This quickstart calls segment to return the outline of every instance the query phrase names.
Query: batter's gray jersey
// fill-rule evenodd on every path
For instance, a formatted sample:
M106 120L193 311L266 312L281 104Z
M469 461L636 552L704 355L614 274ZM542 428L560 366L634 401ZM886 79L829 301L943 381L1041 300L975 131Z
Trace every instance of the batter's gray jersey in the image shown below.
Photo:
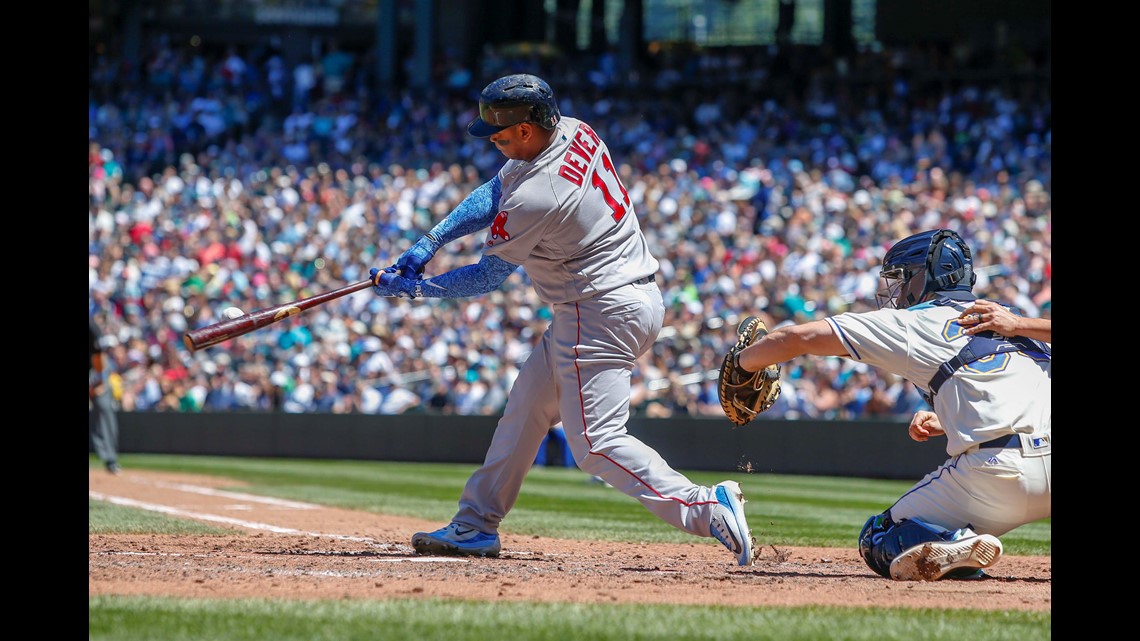
M1051 361L1039 362L1019 352L1010 352L983 358L961 368L940 388L933 402L933 408L946 432L948 455L953 456L964 452L972 446L1012 432L1048 436L1051 428ZM961 310L951 306L938 306L927 303L904 309L883 309L871 312L840 314L828 320L854 360L866 363L905 378L929 394L928 384L941 364L955 357L970 338L956 322Z
M548 304L579 301L656 273L660 264L651 254L629 197L617 174L617 169L604 142L589 125L577 119L565 117L557 124L557 134L550 146L532 161L508 160L500 170L501 189L499 209L487 234L485 253L524 267L539 297Z
M672 468L653 448L628 433L631 376L639 357L651 348L661 329L665 312L662 293L652 277L660 264L650 253L631 203L605 144L585 122L563 117L551 145L531 162L509 160L500 171L500 207L489 231L484 252L525 268L540 298L551 307L552 322L519 371L482 466L469 477L452 522L492 534L514 504L540 444L550 428L561 420L569 446L579 467L635 499L667 523L692 534L709 538L712 512L718 501L714 488L698 485Z

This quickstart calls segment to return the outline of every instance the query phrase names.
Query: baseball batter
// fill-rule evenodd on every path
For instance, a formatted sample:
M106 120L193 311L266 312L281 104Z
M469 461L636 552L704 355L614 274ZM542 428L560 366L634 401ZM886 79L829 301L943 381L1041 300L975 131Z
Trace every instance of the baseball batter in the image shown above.
M743 512L743 497L738 482L728 480L713 487L699 486L672 468L655 450L628 433L631 373L639 356L650 348L662 327L665 306L655 278L659 264L650 252L631 201L606 144L588 123L561 115L550 86L536 75L518 74L497 79L481 91L478 116L467 126L470 135L489 139L508 160L496 176L476 189L389 268L370 270L377 295L410 297L473 297L496 289L521 265L540 299L552 309L552 321L518 374L482 466L468 480L451 523L437 531L415 533L411 543L418 553L496 556L500 553L499 526L514 504L547 430L561 421L577 466L634 498L667 523L699 537L715 537L732 552L739 566L752 564L754 543ZM462 236L488 228L480 262L423 279L424 267L441 246Z
M974 577L998 561L1002 552L999 536L1019 526L1051 516L1051 347L1031 337L1052 338L1049 323L1026 323L993 301L976 301L971 289L975 281L969 247L951 230L931 230L900 240L885 254L881 275L885 283L877 311L841 314L821 320L776 329L739 353L739 366L751 372L804 354L841 356L881 368L911 381L926 395L934 411L918 411L908 429L915 441L945 435L948 460L921 480L884 512L868 519L859 537L860 554L877 574L901 580L929 580ZM995 328L1007 328L1008 336L995 333Z

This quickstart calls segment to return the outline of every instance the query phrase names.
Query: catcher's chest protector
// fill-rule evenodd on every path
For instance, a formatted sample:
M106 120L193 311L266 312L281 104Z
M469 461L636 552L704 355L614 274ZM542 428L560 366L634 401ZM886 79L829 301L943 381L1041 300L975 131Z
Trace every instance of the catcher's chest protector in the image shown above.
M1021 352L1037 361L1051 361L1051 347L1044 342L1022 336L1004 337L992 331L985 331L970 337L965 345L956 356L941 365L937 373L933 376L928 385L931 393L923 395L927 403L933 405L933 399L939 389L957 369L976 360L995 354L1010 352ZM949 299L939 299L931 302L936 305L947 305L963 308L960 302Z

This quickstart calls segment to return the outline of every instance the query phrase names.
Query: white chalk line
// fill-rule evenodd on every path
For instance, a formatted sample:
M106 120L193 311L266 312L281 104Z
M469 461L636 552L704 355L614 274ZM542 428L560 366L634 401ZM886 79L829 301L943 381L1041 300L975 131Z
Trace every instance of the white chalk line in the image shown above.
M152 481L135 477L129 480L140 484L179 490L184 492L242 500L269 505L298 509L316 509L322 507L314 504L237 492L219 490L212 488L180 483L173 483L161 481Z
M382 562L402 562L425 563L468 563L471 561L465 558L432 556L418 556L409 558L398 558L376 559Z
M88 496L94 500L165 514L174 517L187 518L213 522L225 525L263 530L277 534L289 534L319 538L333 538L339 541L352 541L382 546L385 550L398 549L405 546L379 542L373 537L314 532L251 521L180 509L172 506L145 502L122 496L114 496L88 490ZM240 501L249 501L302 510L321 509L321 505L281 500L269 497L172 482L131 479L139 484L170 488L190 493L229 498ZM441 563L468 563L470 559L451 557L423 557L417 556L404 559L379 559L388 562ZM143 552L120 552L124 554L149 555L153 553ZM155 553L155 555L183 555L179 554ZM235 509L231 504L227 509Z
M421 556L406 558L389 558L371 559L379 562L396 563L408 562L415 563L469 563L470 559L455 557ZM210 558L211 554L192 553L146 552L124 551L110 551L102 554L115 556L173 557ZM388 546L387 547L403 547L403 546Z
M123 497L109 495L89 490L90 499L103 501L113 504L166 514L171 516L195 519L258 530L263 530L275 533L308 536L316 538L328 538L373 544L386 549L401 551L404 546L396 546L378 541L369 537L306 531L263 523L204 513L190 511L164 505L145 502ZM393 559L379 559L389 562L445 563L469 563L468 559L448 557L416 557ZM156 556L182 556L182 554L171 554L157 553ZM129 552L120 554L147 555L152 553L138 553ZM410 553L415 553L409 548Z
M180 517L191 518L283 534L291 534L312 536L371 543L379 543L374 539L367 537L311 532L268 524L203 513L189 511L163 505L143 502L128 498L107 495L89 490L89 497L114 504L142 509Z
M389 563L469 563L471 559L455 557L423 556L415 556L407 558L388 558L368 559L373 561ZM112 551L100 553L107 556L167 557L210 558L215 555L200 553L156 552ZM387 546L391 547L403 547L401 546Z

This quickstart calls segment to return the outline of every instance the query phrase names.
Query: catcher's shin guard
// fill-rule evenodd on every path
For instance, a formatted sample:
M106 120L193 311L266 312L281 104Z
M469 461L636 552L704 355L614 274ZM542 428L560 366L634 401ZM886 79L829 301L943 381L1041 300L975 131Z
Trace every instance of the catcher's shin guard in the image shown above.
M888 511L881 514L870 517L864 525L860 533L858 543L860 555L870 568L884 578L892 578L891 565L893 560L907 550L925 543L952 541L961 536L975 534L967 529L952 532L916 519L903 519L899 522L894 522Z

